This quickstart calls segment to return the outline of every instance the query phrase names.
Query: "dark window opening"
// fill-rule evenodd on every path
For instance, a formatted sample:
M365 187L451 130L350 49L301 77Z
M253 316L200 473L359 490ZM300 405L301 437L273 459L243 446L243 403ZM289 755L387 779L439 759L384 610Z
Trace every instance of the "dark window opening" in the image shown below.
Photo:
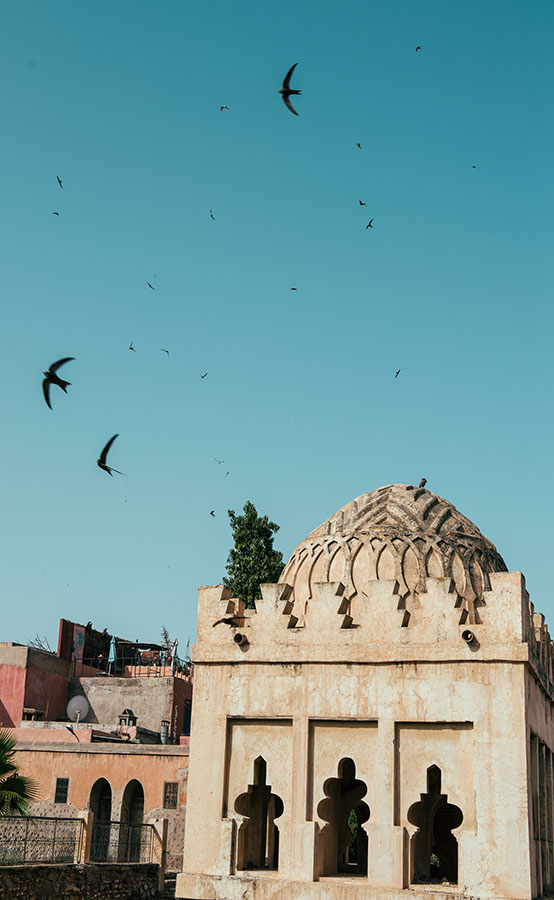
M178 782L164 782L164 788L163 809L177 809L178 803Z
M319 852L319 875L336 875L342 873L352 875L367 876L368 834L362 826L370 817L370 808L361 799L367 794L367 785L361 780L356 778L356 768L352 759L346 757L338 765L338 777L327 779L324 784L325 799L320 802L317 810L318 816L327 823L320 831Z
M237 848L237 868L242 870L253 869L278 870L279 830L274 821L283 814L284 804L280 797L272 793L271 786L266 783L267 771L266 761L259 756L254 762L254 777L246 792L238 796L235 802L235 811L246 818L239 826Z
M67 803L68 792L69 778L57 778L56 781L55 795L54 802L57 804L63 804Z
M449 883L455 885L458 881L458 843L452 831L460 826L463 820L463 814L460 808L447 802L447 795L441 793L441 770L435 764L427 769L427 792L420 795L420 800L408 809L408 820L418 828L411 840L411 883L430 884Z

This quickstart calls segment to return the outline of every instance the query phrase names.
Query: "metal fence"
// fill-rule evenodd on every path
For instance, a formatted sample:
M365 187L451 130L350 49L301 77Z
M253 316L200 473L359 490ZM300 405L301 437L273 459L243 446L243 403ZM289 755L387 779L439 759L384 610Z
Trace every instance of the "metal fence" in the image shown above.
M1 816L0 821L0 865L13 865L25 863L72 863L79 861L84 833L84 824L82 819L70 818L11 816Z
M72 661L72 677L116 676L121 677L179 677L190 680L192 668L190 660L184 660L177 657L159 657L155 659L143 660L136 656L118 658L113 662L103 657L76 659Z
M90 856L90 862L154 862L153 856L154 840L154 827L149 824L141 824L137 825L115 821L107 822L94 821L92 829Z

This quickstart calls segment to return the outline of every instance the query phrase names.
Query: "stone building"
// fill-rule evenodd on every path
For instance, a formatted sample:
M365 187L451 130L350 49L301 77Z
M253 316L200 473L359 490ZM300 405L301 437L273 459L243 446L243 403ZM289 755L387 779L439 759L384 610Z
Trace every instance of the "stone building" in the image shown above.
M521 573L509 571L492 543L447 501L422 488L393 484L356 498L314 531L294 551L277 584L264 585L256 610L247 610L221 586L199 589L198 643L193 649L195 688L183 874L178 877L176 896L205 900L324 898L328 900L396 897L405 891L421 900L431 891L443 897L462 894L477 898L533 898L554 891L552 751L554 747L552 644L542 616L533 612Z

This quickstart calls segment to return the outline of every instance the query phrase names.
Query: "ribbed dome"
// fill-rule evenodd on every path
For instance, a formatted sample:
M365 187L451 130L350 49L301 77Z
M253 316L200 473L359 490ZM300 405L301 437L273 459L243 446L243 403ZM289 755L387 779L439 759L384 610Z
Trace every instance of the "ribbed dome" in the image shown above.
M447 501L425 489L406 485L390 485L362 495L349 503L311 533L295 550L281 574L280 582L293 586L295 608L300 615L303 602L311 599L313 584L320 582L342 582L345 587L345 598L349 599L360 593L365 593L365 585L375 580L396 580L395 590L401 597L424 592L427 577L451 577L460 600L456 604L467 611L482 604L484 591L490 588L488 573L506 571L506 566L493 544L484 537L476 526Z

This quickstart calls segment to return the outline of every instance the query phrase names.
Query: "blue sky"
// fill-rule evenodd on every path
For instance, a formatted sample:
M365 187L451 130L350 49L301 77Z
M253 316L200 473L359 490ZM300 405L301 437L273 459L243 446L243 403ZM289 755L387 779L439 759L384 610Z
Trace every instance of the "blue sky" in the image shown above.
M3 418L0 588L3 601L2 639L25 641L39 631L55 646L59 616L106 627L120 636L157 639L162 622L185 643L195 635L196 587L221 581L231 538L226 512L250 501L281 526L275 544L287 556L312 529L352 498L387 483L428 480L428 488L451 501L495 543L510 568L524 571L534 604L554 622L550 586L552 482L552 191L554 10L550 2L286 2L33 2L3 6L1 189ZM72 383L67 396L54 389L51 412L41 396L42 370L64 355L76 357L60 374ZM290 115L276 92L293 61L297 116ZM127 475L110 478L94 465L103 444L117 431L109 462Z

